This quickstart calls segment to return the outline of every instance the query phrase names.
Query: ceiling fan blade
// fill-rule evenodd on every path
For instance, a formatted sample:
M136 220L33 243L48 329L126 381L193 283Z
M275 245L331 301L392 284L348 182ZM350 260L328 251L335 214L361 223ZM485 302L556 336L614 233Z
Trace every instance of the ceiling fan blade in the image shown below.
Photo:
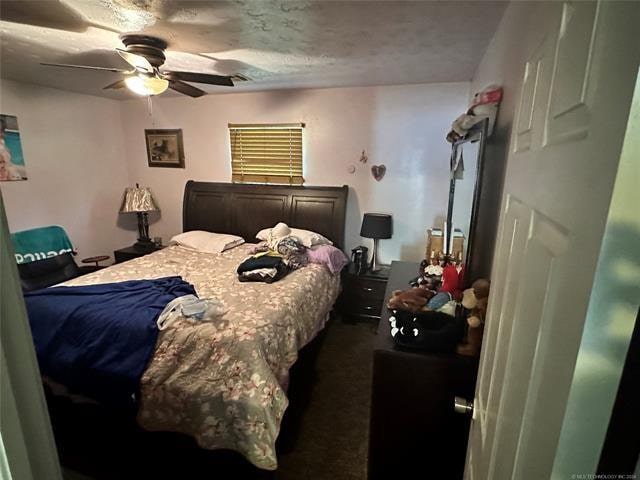
M102 88L105 89L120 89L125 87L126 85L124 79L122 79L108 85Z
M197 98L206 94L206 92L200 89L179 80L169 80L169 88L194 98Z
M128 52L122 49L117 48L116 50L121 57L128 63L138 70L151 74L154 73L154 68L148 60L144 56Z
M0 17L5 21L74 32L85 32L90 25L88 21L75 10L59 0L49 1L28 2L11 0L5 0L0 3Z
M63 67L84 69L106 71L118 73L133 73L126 70L116 68L106 67L91 66L79 65L68 64L50 63L42 62L39 64L46 66Z
M166 71L167 72L162 72L168 79L179 80L190 82L200 83L225 86L235 86L230 76L224 76L192 72Z

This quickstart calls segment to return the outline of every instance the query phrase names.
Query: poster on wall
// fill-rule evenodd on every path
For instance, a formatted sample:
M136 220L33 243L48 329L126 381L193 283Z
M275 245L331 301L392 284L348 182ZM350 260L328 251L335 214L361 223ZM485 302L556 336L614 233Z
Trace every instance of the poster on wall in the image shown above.
M12 181L27 180L26 170L23 155L17 117L16 116L0 114L0 181Z

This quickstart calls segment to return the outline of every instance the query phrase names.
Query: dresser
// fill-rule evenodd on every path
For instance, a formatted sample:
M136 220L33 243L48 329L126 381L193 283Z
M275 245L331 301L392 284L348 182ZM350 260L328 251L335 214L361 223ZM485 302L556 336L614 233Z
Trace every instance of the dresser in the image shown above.
M377 322L380 318L383 307L389 272L389 267L385 266L376 272L369 271L362 274L356 274L353 263L347 268L342 275L343 290L338 303L339 310L345 320L363 320Z
M388 321L390 312L383 307L376 336L373 354L373 371L371 397L369 454L369 479L373 480L397 478L408 479L436 478L441 479L462 479L470 418L454 412L454 396L460 396L469 399L473 399L477 369L477 359L454 354L435 354L403 350L395 346ZM385 294L387 299L393 290L410 288L409 281L417 276L418 264L411 262L392 262Z

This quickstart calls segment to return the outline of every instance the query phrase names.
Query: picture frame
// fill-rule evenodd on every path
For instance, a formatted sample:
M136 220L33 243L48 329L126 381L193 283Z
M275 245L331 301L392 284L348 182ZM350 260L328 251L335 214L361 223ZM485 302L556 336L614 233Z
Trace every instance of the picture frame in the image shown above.
M20 130L18 124L18 118L14 115L0 114L0 182L9 181L23 181L28 179L23 153Z
M185 168L185 162L182 133L182 129L145 129L145 140L148 162L149 167L176 168Z

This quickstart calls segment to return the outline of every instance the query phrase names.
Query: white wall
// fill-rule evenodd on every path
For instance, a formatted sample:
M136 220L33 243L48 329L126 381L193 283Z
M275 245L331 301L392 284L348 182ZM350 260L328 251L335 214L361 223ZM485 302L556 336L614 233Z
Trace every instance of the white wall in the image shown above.
M479 64L471 83L470 92L471 96L491 84L503 87L503 96L494 130L485 147L483 179L483 218L475 233L474 242L482 247L483 254L474 256L474 267L484 275L490 277L504 183L507 167L507 159L512 126L516 105L516 101L523 75L523 59L525 42L520 41L531 28L531 19L536 11L536 5L542 2L523 2L510 2L505 12L497 30ZM490 185L490 189L485 188Z
M150 226L151 236L162 236L165 241L181 230L181 213L184 184L188 179L229 182L231 176L228 132L227 123L306 123L304 176L307 185L350 185L346 234L346 250L360 244L371 246L371 241L359 236L362 213L370 211L390 213L395 217L393 239L380 242L382 262L389 262L394 259L420 260L424 253L426 229L445 217L448 194L448 164L451 146L444 139L453 119L466 109L469 96L469 83L420 85L281 91L216 95L195 99L180 97L155 98L153 102L153 116L149 117L146 100L124 101L121 106L122 124L130 182L150 186L162 209L161 217ZM186 169L148 168L144 138L144 128L182 128L186 162ZM370 173L371 164L387 165L387 174L379 184ZM369 162L363 166L358 160L363 149L368 152ZM349 163L357 166L355 175L347 172Z
M18 116L28 181L0 182L0 187L4 199L10 230L14 231L54 224L62 225L79 251L79 258L99 254L113 255L113 249L132 244L136 237L135 232L116 227L118 211L125 186L129 183L120 125L120 107L117 101L3 80L0 84L0 113ZM119 221L129 229L135 229L135 218Z
M350 185L345 249L361 244L371 246L371 241L358 236L362 214L370 210L394 215L394 238L381 242L381 260L386 263L394 259L419 260L423 257L426 229L444 219L447 205L449 144L443 139L453 119L467 107L469 83L282 91L218 95L200 98L168 97L153 99L153 117L149 117L146 100L138 99L122 102L3 80L0 84L0 112L18 116L28 176L27 182L0 182L11 231L51 224L62 224L80 251L80 257L106 253L136 241L135 218L117 215L124 186L137 183L151 187L163 212L152 219L151 235L167 239L180 232L183 188L186 180L230 181L228 123L275 123L306 122L304 173L307 185ZM147 166L144 128L183 128L186 169L151 168ZM370 165L383 163L387 166L387 174L379 184L371 177ZM364 148L370 161L364 166L358 160ZM357 167L355 175L347 172L349 163Z

